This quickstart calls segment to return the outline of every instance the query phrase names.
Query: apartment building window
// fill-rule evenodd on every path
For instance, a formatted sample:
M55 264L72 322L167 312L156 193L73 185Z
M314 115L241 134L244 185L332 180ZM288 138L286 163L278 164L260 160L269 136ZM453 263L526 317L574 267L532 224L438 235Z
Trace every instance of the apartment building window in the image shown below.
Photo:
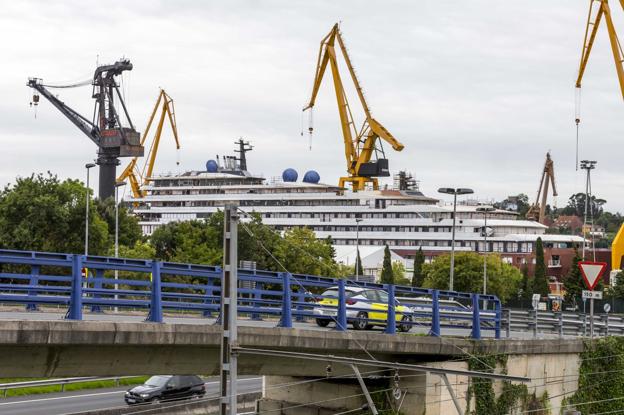
M556 267L561 266L560 256L558 255L552 255L550 260L549 261L548 265L552 267Z
M495 252L504 252L504 242L493 242L492 245L492 251Z

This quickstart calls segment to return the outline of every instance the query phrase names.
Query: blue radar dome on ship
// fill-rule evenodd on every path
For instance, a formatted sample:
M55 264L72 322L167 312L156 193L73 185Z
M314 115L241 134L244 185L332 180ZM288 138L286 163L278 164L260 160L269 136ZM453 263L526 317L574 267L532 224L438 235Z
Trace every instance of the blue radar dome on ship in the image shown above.
M284 170L282 174L282 178L284 182L295 182L297 181L298 175L297 171L292 168L288 168Z
M206 170L211 173L216 173L218 170L218 165L216 161L214 160L208 160L206 164Z
M315 170L311 170L306 172L303 178L303 182L308 183L316 184L319 183L320 179L320 175Z

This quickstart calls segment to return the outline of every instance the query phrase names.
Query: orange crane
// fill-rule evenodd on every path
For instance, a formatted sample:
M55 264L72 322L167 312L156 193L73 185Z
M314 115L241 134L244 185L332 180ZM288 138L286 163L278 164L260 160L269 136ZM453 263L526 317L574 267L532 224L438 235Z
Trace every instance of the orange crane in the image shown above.
M590 0L590 5L587 20L576 86L577 90L580 90L581 84L598 29L603 18L606 23L610 44L622 97L624 98L624 71L623 60L624 54L615 29L608 0ZM611 266L613 270L621 270L622 257L624 254L624 223L620 228L612 244L612 262ZM576 121L577 127L581 119L577 112ZM624 10L624 0L619 0L620 5Z
M554 171L554 165L549 152L546 155L546 159L541 177L536 199L534 204L531 205L526 215L528 219L537 221L544 224L545 216L545 210L550 182L552 185L553 198L557 196Z
M144 197L147 193L141 187L147 185L153 171L163 129L165 118L168 119L172 130L176 145L176 150L180 150L180 144L178 136L176 120L173 100L165 91L161 89L157 100L148 122L146 129L141 140L141 146L144 146L147 140L151 126L160 106L161 106L160 118L143 168L139 170L137 164L139 158L135 156L117 179L118 182L129 181L132 191L133 197L138 198Z
M338 24L335 24L329 33L322 39L319 51L311 99L303 111L313 108L328 62L331 68L344 142L348 176L339 178L339 186L344 188L346 183L351 183L353 191L364 190L367 183L371 183L374 189L378 189L378 177L389 177L388 161L385 157L381 143L377 146L379 138L387 142L397 151L401 151L404 147L397 139L376 120L372 116L368 105L343 41ZM365 119L360 129L356 128L340 74L335 46L337 41L356 90L365 115ZM311 125L308 131L312 132Z

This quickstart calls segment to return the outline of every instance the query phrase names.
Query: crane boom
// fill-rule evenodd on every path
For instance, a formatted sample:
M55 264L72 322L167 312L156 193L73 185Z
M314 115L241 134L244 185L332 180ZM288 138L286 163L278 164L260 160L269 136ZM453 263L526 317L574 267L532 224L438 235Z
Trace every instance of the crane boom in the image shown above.
M612 53L621 94L624 100L624 71L623 60L624 54L613 22L612 15L608 0L590 0L590 5L586 25L582 51L578 74L576 82L576 88L581 88L581 84L600 23L604 17L606 24ZM624 224L622 224L612 244L612 270L621 270L621 264L624 253ZM624 0L619 0L620 5L624 11ZM579 119L576 120L578 125Z
M624 99L624 69L622 61L624 55L612 18L608 0L590 0L590 6L588 14L582 51L578 74L575 87L580 88L597 32L603 17L607 25L607 31L608 33L621 93ZM619 0L621 6L624 10L624 0Z
M153 173L165 119L168 119L172 130L176 145L176 149L180 150L180 144L177 129L173 99L163 90L161 89L141 140L141 146L145 146L148 138L151 127L160 106L160 115L152 143L148 152L145 164L141 170L138 169L138 157L133 158L117 179L118 182L129 181L134 198L144 197L146 193L141 187L147 185Z
M528 219L535 220L543 224L545 220L545 210L550 183L552 186L552 192L554 197L558 196L556 188L554 170L554 164L549 153L546 154L546 159L542 173L535 202L529 209L526 215Z
M348 176L340 178L339 186L344 187L346 183L351 183L353 191L363 190L367 183L372 183L374 189L378 188L377 177L389 176L387 159L383 158L383 146L377 147L377 142L379 138L388 143L397 151L401 151L404 147L395 137L376 120L372 116L367 102L344 43L338 24L335 24L330 32L321 40L310 102L302 109L305 111L313 108L328 64L331 68L342 131ZM339 69L335 46L336 40L341 51L365 115L365 119L360 129L356 128ZM372 160L373 154L378 151L382 154L382 158Z
M44 97L64 115L81 131L92 141L97 145L99 145L98 127L89 120L84 117L60 100L47 89L45 87L39 78L30 78L27 85L34 89Z

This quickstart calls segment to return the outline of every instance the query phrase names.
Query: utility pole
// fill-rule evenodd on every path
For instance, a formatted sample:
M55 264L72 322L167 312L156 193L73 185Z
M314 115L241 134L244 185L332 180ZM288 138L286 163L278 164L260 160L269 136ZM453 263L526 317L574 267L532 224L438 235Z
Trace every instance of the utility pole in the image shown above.
M358 281L360 276L359 273L360 262L361 260L359 252L359 224L364 220L360 218L355 218L356 224L356 254L355 267L356 281Z
M222 336L221 345L220 386L221 393L220 410L220 415L237 415L237 354L231 351L233 347L238 347L237 336L237 269L238 265L237 252L237 241L238 219L237 208L233 205L227 205L225 209L224 228L224 238L223 275L221 287L221 314Z

